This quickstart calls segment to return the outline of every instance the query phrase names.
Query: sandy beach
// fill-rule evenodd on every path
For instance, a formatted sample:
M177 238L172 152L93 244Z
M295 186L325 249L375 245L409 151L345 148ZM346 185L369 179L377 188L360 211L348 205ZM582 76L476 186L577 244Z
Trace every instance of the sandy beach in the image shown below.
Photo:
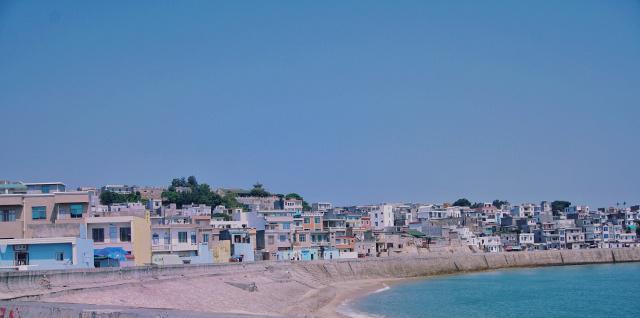
M43 297L39 300L46 302L88 304L110 306L123 306L139 308L170 309L178 310L187 308L192 311L207 313L214 317L219 315L238 314L279 317L321 317L342 318L346 316L338 312L338 308L346 302L353 300L385 287L397 279L367 279L344 281L313 286L305 282L292 279L278 279L280 273L270 275L258 275L248 274L231 277L210 276L152 281L126 284L104 288L100 287L85 289L81 292L61 293ZM247 291L229 284L230 281L250 283L255 283L258 290L253 292Z

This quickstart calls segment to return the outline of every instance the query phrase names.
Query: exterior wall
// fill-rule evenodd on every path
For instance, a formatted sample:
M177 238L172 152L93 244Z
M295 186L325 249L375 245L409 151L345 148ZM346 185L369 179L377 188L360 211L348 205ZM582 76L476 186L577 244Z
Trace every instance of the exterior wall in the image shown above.
M7 197L0 195L0 239L15 239L24 237L23 233L24 227L23 220L22 222L23 214L21 205L23 200L17 200L11 197ZM5 221L1 220L3 212L7 212L7 217L15 218L14 222L8 219ZM17 201L19 201L20 205L16 205Z
M394 226L394 220L393 207L390 205L384 204L382 205L376 206L369 212L369 216L371 221L371 225L373 229L380 230L384 229L385 227L389 227Z
M0 238L10 239L41 237L43 234L30 231L30 229L37 228L46 225L68 223L80 224L85 222L87 214L89 201L89 194L86 192L59 192L61 193L0 195L0 212L7 210L16 211L16 216L15 221L7 222L0 222ZM78 218L70 218L70 208L72 204L78 204L82 206L82 217ZM44 207L45 215L45 219L33 219L33 207ZM52 233L50 237L56 237L60 235ZM61 215L57 212L63 212Z
M53 224L31 224L26 227L26 232L28 238L43 238L66 237L80 237L86 234L86 224L82 223L55 223Z
M104 232L104 242L94 242L95 248L98 249L106 247L120 247L127 251L131 252L134 257L133 265L139 266L151 263L151 225L149 219L129 216L124 217L100 217L88 219L87 232L88 238L93 238L93 229L103 228ZM124 242L120 241L120 228L127 227L131 228L131 242ZM115 228L115 237L111 237L112 232L110 231L112 226Z
M27 245L28 261L27 268L31 270L45 270L60 269L83 268L93 268L93 246L91 240L81 239L76 239L75 243L67 242L62 243L24 244ZM14 245L6 245L0 249L0 269L5 268L14 268L15 252ZM63 260L56 260L57 253L62 253Z
M209 246L205 244L199 244L198 247L197 256L194 256L189 258L190 262L190 264L204 264L213 263L214 261L213 255L211 250L207 247Z
M223 241L218 241L214 243L211 247L213 258L213 263L227 263L231 257L231 241L227 240L221 240Z
M254 254L254 250L251 244L252 243L233 243L232 247L233 251L233 255L231 256L238 258L238 257L242 257L243 262L251 262L255 261Z
M304 230L313 231L322 231L323 229L323 218L322 213L303 213L302 215L303 219L302 226Z
M151 238L150 227L151 227L149 219L134 218L132 222L132 233L133 249L132 251L135 257L135 265L139 266L151 263Z
M87 226L87 232L88 238L93 239L93 229L103 229L104 233L104 242L94 241L94 245L96 249L99 249L107 247L120 247L127 251L131 251L133 254L132 243L134 240L133 229L130 221L128 222L97 223L89 223ZM120 239L120 229L126 227L131 228L132 234L132 242L122 242ZM116 228L114 232L111 231L112 228ZM112 232L114 236L112 238Z

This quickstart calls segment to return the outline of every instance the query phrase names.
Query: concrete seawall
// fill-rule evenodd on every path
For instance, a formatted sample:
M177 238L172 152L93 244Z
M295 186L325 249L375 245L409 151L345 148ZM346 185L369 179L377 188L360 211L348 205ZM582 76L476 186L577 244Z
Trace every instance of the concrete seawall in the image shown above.
M220 276L239 273L252 274L284 272L302 282L327 284L337 281L378 278L405 278L464 272L516 267L549 266L640 261L640 248L629 248L625 249L601 249L521 252L501 253L463 253L402 257L304 262L268 262L194 265L150 266L115 268L11 272L0 272L0 299L9 299L30 295L45 294L52 291L77 287L83 288L92 285L125 283L152 280L199 276Z
M21 302L27 300L31 301L98 290L132 288L141 284L156 284L160 282L174 282L184 279L209 280L222 282L221 288L241 288L243 284L255 282L259 290L272 290L276 286L285 286L280 290L286 290L296 286L302 290L330 290L334 284L352 280L411 278L416 277L507 268L607 263L630 262L640 261L640 248L629 248L625 249L601 249L495 253L434 253L420 256L303 262L270 262L133 267L127 268L105 268L99 269L10 272L0 272L0 300L20 302L4 302L16 308L20 307L21 317L41 317L43 311L54 310L76 312L74 308L60 307L54 303L36 305ZM293 300L301 308L308 307L306 301L317 302L317 298ZM133 312L131 317L147 317L139 313ZM37 315L27 314L32 311L41 313ZM229 283L237 287L229 287Z

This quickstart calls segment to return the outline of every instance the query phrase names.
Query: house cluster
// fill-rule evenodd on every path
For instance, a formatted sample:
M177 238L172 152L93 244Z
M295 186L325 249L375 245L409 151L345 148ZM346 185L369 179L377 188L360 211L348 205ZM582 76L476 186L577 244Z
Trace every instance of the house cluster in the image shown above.
M305 207L302 200L274 195L251 196L246 194L236 197L242 208L231 208L198 204L163 204L162 188L107 185L101 188L82 187L70 192L63 183L31 183L0 181L0 270L57 269L126 266L268 261L303 261L392 256L442 251L453 252L490 252L549 249L606 248L637 246L636 225L640 220L639 207L620 207L592 210L585 206L568 206L562 211L552 211L550 203L511 205L504 203L497 207L490 203L469 207L446 204L382 204L346 207L334 207L330 202L319 202ZM101 204L98 196L104 191L124 194L139 193L140 202ZM233 190L218 189L221 194Z

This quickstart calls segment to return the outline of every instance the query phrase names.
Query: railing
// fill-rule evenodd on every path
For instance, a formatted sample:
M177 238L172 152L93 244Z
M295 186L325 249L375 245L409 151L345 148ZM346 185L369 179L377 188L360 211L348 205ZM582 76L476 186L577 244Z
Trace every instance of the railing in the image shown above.
M162 251L169 250L171 249L171 245L163 244L161 245L152 245L152 251Z

